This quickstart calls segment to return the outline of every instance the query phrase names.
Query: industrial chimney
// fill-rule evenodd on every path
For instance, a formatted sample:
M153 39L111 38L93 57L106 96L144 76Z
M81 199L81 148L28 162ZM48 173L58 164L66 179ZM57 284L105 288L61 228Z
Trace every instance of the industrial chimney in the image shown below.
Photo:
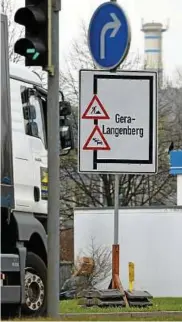
M161 23L154 22L148 23L144 23L142 20L142 26L141 31L145 32L144 33L144 48L145 46L144 68L150 70L158 70L159 85L161 88L163 81L163 70L162 49L162 33L169 29L167 24L165 28Z

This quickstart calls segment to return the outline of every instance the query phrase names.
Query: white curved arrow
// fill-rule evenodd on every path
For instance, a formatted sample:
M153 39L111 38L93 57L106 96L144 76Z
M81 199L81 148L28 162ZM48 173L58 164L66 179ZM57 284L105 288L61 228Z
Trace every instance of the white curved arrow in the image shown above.
M100 59L105 59L105 39L106 33L109 29L113 29L113 30L110 36L111 38L115 37L118 31L121 26L121 22L120 21L116 15L115 13L110 13L111 17L112 17L113 21L106 23L103 27L101 32L100 41Z

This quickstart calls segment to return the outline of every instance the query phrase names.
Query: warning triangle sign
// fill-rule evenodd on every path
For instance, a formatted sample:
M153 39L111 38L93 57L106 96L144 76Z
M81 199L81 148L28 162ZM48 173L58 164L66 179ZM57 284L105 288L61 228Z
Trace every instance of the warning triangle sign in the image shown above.
M82 119L110 119L110 118L107 113L103 105L97 96L98 95L94 95L87 108L84 113L82 117Z
M96 125L91 133L83 147L83 150L110 150L110 148L99 127Z

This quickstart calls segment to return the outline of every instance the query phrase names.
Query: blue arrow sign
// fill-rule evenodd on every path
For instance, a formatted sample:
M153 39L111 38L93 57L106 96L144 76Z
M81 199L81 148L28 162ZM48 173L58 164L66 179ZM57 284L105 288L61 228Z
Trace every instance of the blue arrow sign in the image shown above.
M129 23L125 13L122 9L117 3L113 2L106 2L98 7L94 13L90 22L88 36L88 43L91 55L96 64L100 67L106 69L112 69L117 67L125 58L128 52L130 45L131 38L130 29Z

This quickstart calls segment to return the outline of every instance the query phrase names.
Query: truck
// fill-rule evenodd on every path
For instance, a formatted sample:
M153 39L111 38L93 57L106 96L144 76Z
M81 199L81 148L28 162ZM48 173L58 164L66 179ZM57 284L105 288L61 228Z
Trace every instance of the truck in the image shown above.
M182 239L181 226L182 228L182 206L151 206L131 207L120 207L119 212L119 218L118 231L120 255L120 279L126 291L129 287L129 262L134 263L135 273L134 290L147 291L154 297L182 297L182 288L178 286L182 285L182 257L180 254ZM114 207L90 208L76 208L74 211L74 250L75 262L78 257L96 255L98 252L101 257L103 249L108 256L112 250L112 246L114 243ZM107 289L111 280L111 271L104 280L98 279L97 287L103 289ZM104 276L104 266L101 271ZM96 263L101 259L98 256Z
M47 213L48 191L48 175L47 156L48 152L47 139L47 91L42 85L40 78L34 72L22 65L9 63L8 52L8 27L6 15L1 14L1 300L2 312L14 312L18 310L24 316L41 316L46 314L47 300L47 289L46 285L47 273ZM61 151L67 153L74 147L73 137L69 117L71 110L70 104L64 100L64 94L60 92L60 131Z

